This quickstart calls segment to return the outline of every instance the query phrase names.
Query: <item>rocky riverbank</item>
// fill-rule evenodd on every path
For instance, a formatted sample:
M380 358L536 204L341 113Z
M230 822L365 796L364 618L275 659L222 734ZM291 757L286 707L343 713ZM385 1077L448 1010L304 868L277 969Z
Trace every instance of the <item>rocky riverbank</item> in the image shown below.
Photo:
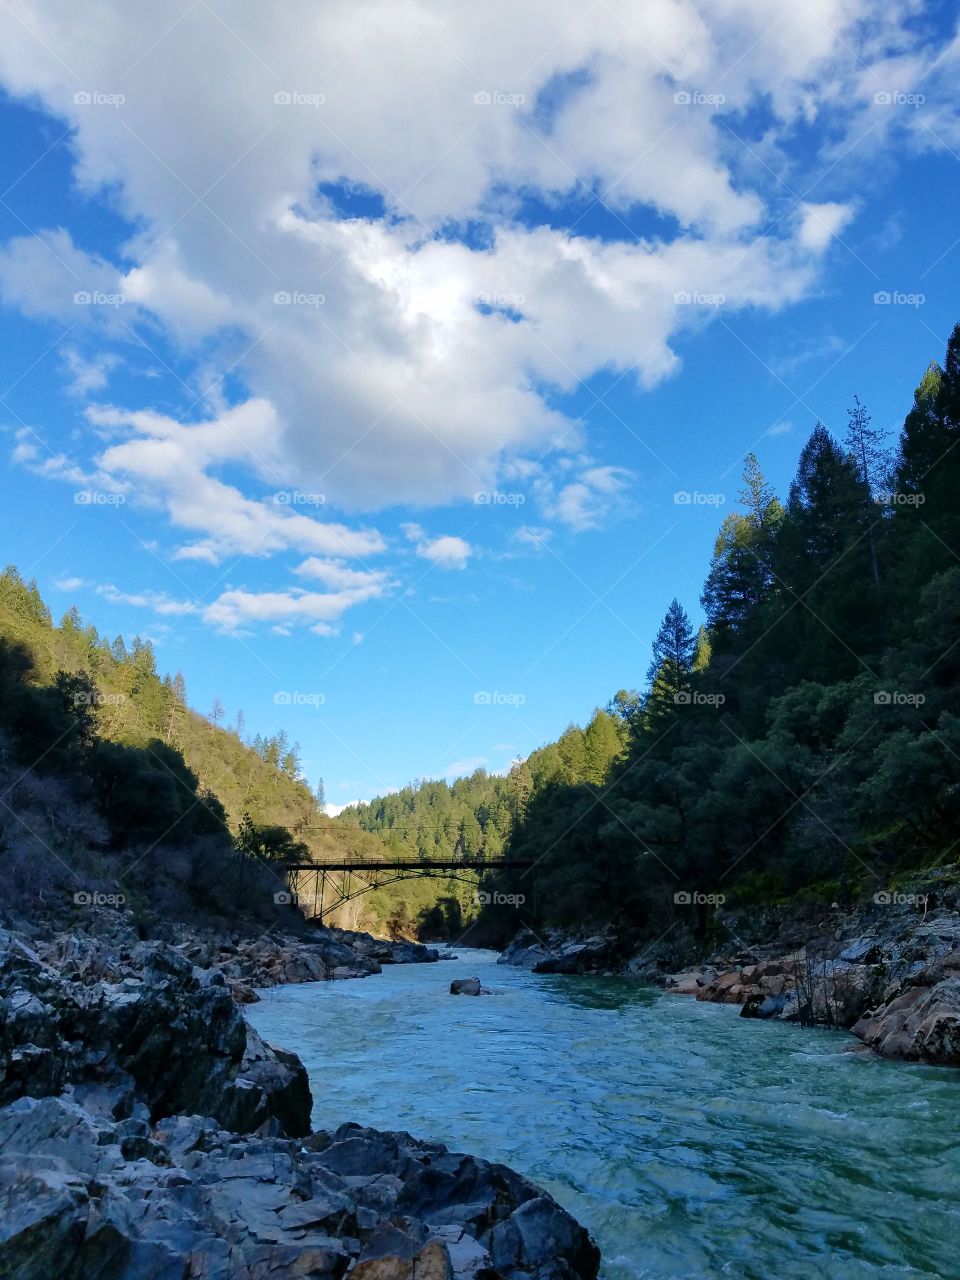
M742 1017L791 1021L850 1030L861 1043L850 1048L885 1057L960 1067L960 896L953 867L908 887L878 893L871 901L849 908L800 905L718 911L712 925L728 942L705 953L703 947L681 921L652 944L640 945L609 930L589 936L554 930L520 932L500 957L500 963L518 965L540 973L584 973L625 976L662 985L667 991L701 1000L739 1005Z
M368 974L409 954L363 938L225 940L190 934L178 941L144 940L117 924L106 938L79 931L42 939L0 931L0 1275L29 1280L101 1278L105 1280L229 1280L356 1276L358 1280L484 1280L497 1274L511 1280L594 1280L600 1256L586 1232L548 1196L510 1170L409 1136L346 1125L331 1133L310 1133L311 1097L306 1073L298 1058L264 1042L245 1020L234 996L250 980L297 981Z

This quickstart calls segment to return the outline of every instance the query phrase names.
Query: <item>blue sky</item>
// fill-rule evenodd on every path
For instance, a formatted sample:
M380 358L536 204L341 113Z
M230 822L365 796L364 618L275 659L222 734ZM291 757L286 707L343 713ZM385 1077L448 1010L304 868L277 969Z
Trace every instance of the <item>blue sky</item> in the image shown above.
M183 670L192 706L244 711L248 733L286 728L301 744L306 773L339 805L423 777L505 767L644 676L653 632L674 594L699 618L698 596L719 521L735 500L743 455L752 448L782 494L817 417L841 434L855 392L893 434L960 312L957 206L960 130L955 89L960 49L948 6L820 0L809 5L673 3L581 5L533 0L466 13L444 5L240 4L147 0L134 31L119 0L105 0L94 19L79 6L15 1L0 15L0 365L6 559L37 580L57 615L73 604L103 631L151 637L162 669Z

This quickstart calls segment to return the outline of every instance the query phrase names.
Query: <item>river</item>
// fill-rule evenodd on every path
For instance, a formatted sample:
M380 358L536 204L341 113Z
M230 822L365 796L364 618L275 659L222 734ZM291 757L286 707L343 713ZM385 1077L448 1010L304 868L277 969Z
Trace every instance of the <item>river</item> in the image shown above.
M593 1232L602 1250L606 1280L840 1280L960 1277L960 1074L944 1069L856 1059L842 1051L853 1040L846 1034L739 1020L736 1009L666 994L625 980L543 976L495 964L495 952L463 949L459 962L388 967L370 979L273 988L245 1011L262 1036L300 1054L311 1076L315 1128L331 1128L347 1120L403 1130L509 1165L544 1187ZM447 992L452 978L477 975L495 994L485 998L452 997Z

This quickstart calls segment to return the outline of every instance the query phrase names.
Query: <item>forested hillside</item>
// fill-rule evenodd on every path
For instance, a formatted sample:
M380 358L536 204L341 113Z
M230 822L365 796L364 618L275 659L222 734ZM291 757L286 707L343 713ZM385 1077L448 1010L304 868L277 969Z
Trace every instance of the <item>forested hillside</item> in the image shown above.
M818 422L801 452L795 480L782 500L766 482L756 458L748 456L739 510L723 519L702 593L708 636L697 637L680 602L672 602L656 639L645 693L628 717L628 744L603 781L552 782L534 794L510 836L509 852L538 859L538 893L547 922L616 922L658 933L718 897L773 901L800 895L841 900L884 884L897 872L944 861L960 839L960 328L950 339L944 364L927 368L898 439L886 439L856 397L839 439Z
M297 747L288 745L284 736L257 742L258 750L245 744L237 732L222 728L188 707L186 686L182 674L159 676L151 644L136 636L128 647L122 637L101 636L93 625L85 625L76 609L70 609L56 626L35 584L25 584L12 566L0 576L0 635L11 644L23 646L31 657L31 682L50 685L59 671L85 674L97 685L96 705L89 709L103 738L141 748L154 739L180 751L202 787L218 796L235 828L246 811L257 822L295 827L318 823L320 816L316 799L300 774Z
M14 567L0 575L0 767L3 801L0 813L1 881L7 905L34 898L55 905L91 883L156 909L164 902L172 911L270 914L274 892L284 885L263 867L279 857L378 857L381 843L355 827L332 828L299 770L297 751L282 733L249 743L188 707L183 677L159 676L149 642L101 636L71 609L56 626L35 584L24 582Z
M517 760L506 777L481 770L452 782L423 780L388 795L343 810L339 822L378 834L395 853L423 858L500 857L516 820L524 817L531 799L546 787L559 784L600 783L626 744L625 724L636 696L621 692L607 710L597 710L585 728L571 725L558 740L535 751L525 760Z

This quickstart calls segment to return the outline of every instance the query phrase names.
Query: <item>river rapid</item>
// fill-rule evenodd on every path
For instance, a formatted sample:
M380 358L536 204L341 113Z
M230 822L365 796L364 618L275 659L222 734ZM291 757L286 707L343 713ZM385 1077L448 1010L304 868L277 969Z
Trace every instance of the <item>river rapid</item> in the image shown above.
M508 1164L545 1188L592 1231L601 1249L606 1280L779 1280L960 1277L960 1072L863 1059L842 1052L854 1040L847 1034L741 1020L735 1007L700 1003L620 979L546 976L495 964L495 952L463 949L458 962L393 966L366 980L272 987L245 1013L264 1038L300 1054L310 1074L316 1128L331 1128L347 1120L442 1141L452 1148ZM451 979L477 975L495 994L477 998L449 996Z

